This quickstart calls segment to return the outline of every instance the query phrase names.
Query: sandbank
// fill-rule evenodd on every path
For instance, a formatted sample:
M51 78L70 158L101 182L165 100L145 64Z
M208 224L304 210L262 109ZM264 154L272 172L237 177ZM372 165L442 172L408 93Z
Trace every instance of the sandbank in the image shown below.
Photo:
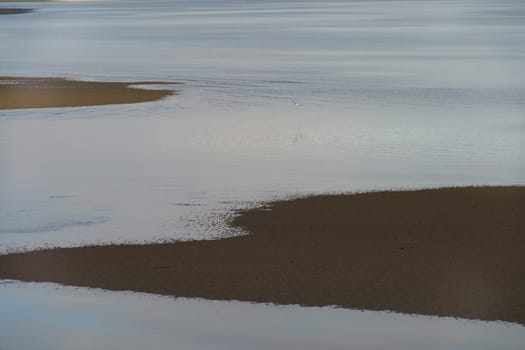
M502 320L525 324L525 187L467 187L406 191L376 192L360 194L326 195L273 202L263 207L240 212L231 224L245 229L250 234L226 239L143 245L118 245L52 249L0 256L0 278L28 281L45 281L77 286L97 287L112 290L127 290L188 297L316 306L334 305L349 308L392 311L487 320Z
M134 103L155 101L174 94L176 91L165 89L144 89L135 86L140 85L159 85L176 83L143 81L131 82L96 82L72 80L60 78L4 77L0 77L0 109L42 108L59 107L71 107Z
M5 15L20 14L33 12L33 9L25 8L0 8L0 15Z

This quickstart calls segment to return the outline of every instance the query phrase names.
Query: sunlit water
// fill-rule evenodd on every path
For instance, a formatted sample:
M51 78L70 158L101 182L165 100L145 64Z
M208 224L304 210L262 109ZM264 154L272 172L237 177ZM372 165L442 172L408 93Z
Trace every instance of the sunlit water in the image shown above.
M0 18L0 76L58 76L94 80L155 80L184 82L171 87L181 94L157 102L131 105L54 109L0 111L0 252L50 246L72 246L84 244L206 238L233 233L223 225L232 208L246 207L268 199L311 193L476 184L525 184L525 1L349 1L345 2L249 1L145 1L126 2L6 4L36 8L34 13ZM47 287L25 285L16 304L6 286L0 294L0 325L14 317L2 311L9 305L29 309L33 296L42 295L41 308L58 301L45 298ZM105 315L122 321L125 316L114 310ZM110 294L99 294L100 302L109 304ZM273 313L287 315L286 309L276 308ZM0 338L12 333L1 327ZM72 328L83 329L81 321Z

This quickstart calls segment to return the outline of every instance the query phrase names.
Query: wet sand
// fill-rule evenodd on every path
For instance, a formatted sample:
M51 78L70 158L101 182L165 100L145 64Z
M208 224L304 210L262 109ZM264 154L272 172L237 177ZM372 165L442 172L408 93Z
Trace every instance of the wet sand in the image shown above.
M0 15L5 15L20 14L33 12L33 9L23 8L0 8Z
M0 256L0 278L30 281L50 281L68 285L98 287L113 290L129 290L179 296L316 306L333 305L351 308L459 317L487 320L503 320L525 324L525 187L469 187L411 191L376 192L363 194L318 196L271 203L266 207L242 212L231 224L247 229L249 235L212 241L199 241L146 245L123 245L54 249Z
M10 77L0 77L0 109L42 108L59 107L71 107L134 103L155 101L174 94L173 90L162 89L156 90L137 88L136 85L151 85L174 84L176 83L158 82L94 82L70 80L61 78L32 78Z

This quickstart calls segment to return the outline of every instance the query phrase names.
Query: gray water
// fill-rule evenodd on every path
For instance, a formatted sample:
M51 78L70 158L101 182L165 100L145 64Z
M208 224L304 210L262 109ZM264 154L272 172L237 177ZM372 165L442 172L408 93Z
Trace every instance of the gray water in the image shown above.
M0 284L0 303L2 310L0 321L0 345L5 349L65 350L76 349L116 349L141 350L145 349L222 350L282 349L291 350L346 349L433 350L444 349L467 350L521 350L525 341L525 327L515 324L408 315L394 313L311 307L287 306L187 299L175 299L135 293L111 292L81 288L61 287L51 284L12 283L6 282Z
M525 1L357 1L335 2L293 1L142 1L7 4L2 6L34 7L35 13L0 18L0 76L57 76L90 80L159 80L185 83L171 86L181 93L158 102L116 106L0 111L0 252L57 246L206 238L235 234L224 225L232 208L247 207L264 200L311 193L480 184L525 184ZM31 305L29 294L46 295L38 286L23 284L19 303ZM123 316L109 310L105 317L123 320ZM12 304L12 299L2 299L0 311ZM13 317L0 312L0 325ZM0 330L0 339L11 332ZM77 324L76 331L90 328Z
M69 246L98 243L194 239L231 234L224 226L224 218L231 209L278 197L311 193L476 184L525 184L525 3L519 1L364 1L333 2L229 1L131 1L63 3L24 3L35 13L2 17L0 24L0 76L59 76L92 80L156 80L185 82L171 87L181 94L158 102L132 105L0 112L0 252L50 246Z

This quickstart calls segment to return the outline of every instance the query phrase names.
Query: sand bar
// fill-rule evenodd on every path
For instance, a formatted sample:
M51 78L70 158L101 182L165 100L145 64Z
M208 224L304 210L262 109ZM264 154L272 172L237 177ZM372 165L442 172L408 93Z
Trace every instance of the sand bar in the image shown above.
M249 231L249 235L212 241L199 241L149 245L123 245L54 249L0 256L0 278L30 281L50 281L69 285L98 287L113 290L130 290L178 296L308 305L312 306L333 305L352 308L459 317L488 320L503 320L525 324L525 187L478 187L341 195L327 195L271 203L266 208L244 211L232 223Z
M33 12L33 9L25 8L0 8L0 15L4 15L21 14Z
M137 85L149 85L176 84L174 83L145 81L129 82L96 82L72 80L61 78L33 78L11 77L0 77L0 109L42 108L59 107L71 107L134 103L155 101L174 94L174 90L163 89L155 90L138 88Z

